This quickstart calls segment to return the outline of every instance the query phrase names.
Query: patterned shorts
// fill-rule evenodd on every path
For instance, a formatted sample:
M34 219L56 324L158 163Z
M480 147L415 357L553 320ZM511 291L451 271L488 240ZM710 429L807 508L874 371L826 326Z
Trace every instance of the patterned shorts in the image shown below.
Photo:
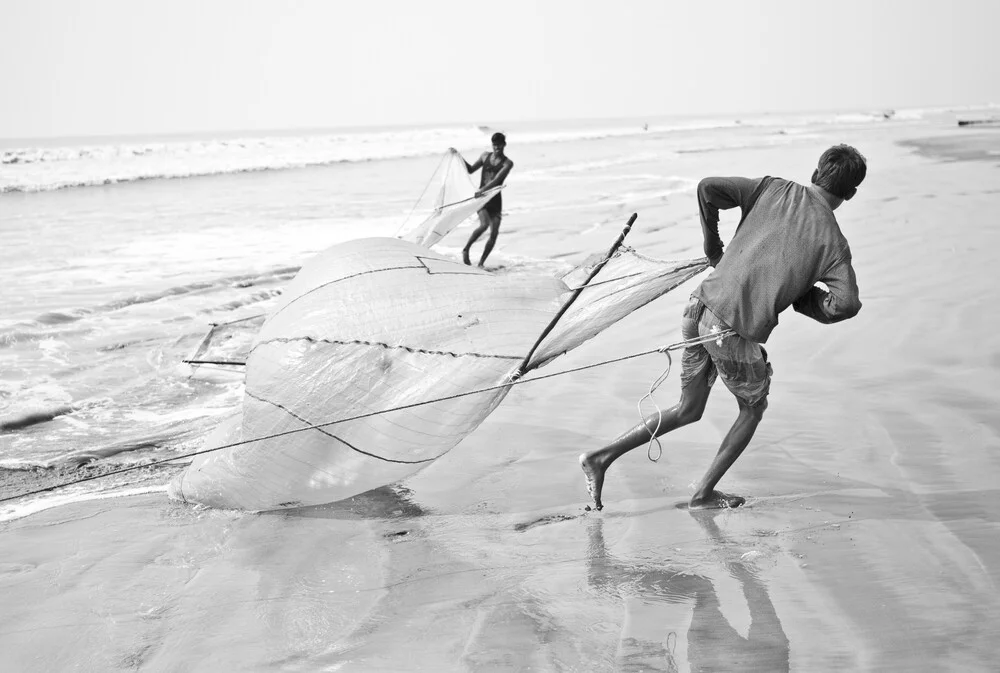
M709 367L708 386L712 386L718 373L727 387L739 400L752 407L760 403L768 395L773 368L767 361L766 351L759 344L734 334L729 336L700 345L690 346L683 351L681 380L682 390ZM716 333L731 329L696 298L692 297L684 312L682 322L682 337L687 340Z

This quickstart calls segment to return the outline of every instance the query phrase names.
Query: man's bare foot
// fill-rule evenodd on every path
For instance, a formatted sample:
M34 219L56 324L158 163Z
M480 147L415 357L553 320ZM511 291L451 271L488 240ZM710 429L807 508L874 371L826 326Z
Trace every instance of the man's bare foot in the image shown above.
M746 503L745 498L739 496L727 494L719 491L713 491L706 497L693 496L689 504L689 510L719 509L726 508L736 508Z
M579 459L581 467L585 475L587 489L593 501L596 510L602 510L603 508L601 497L606 468L604 464L585 453L580 455Z
M465 264L471 266L471 261L469 255L469 251L467 250L463 250L463 260Z

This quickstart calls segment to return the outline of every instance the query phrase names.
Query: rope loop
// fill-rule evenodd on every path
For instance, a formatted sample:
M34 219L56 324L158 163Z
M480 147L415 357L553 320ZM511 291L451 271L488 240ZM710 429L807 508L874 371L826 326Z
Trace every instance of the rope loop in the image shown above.
M658 438L662 424L662 411L656 402L653 396L656 390L668 378L672 365L671 351L683 349L692 346L700 345L714 341L720 346L725 338L736 333L732 329L720 330L715 326L710 334L685 340L659 348L656 352L668 355L668 365L662 374L653 381L647 393L640 398L637 404L637 409L641 420L644 424L646 418L642 410L642 404L647 399L651 402L656 411L657 420L654 429L650 431L650 439L647 449L647 458L655 464L662 457L663 449L661 442ZM654 458L653 451L654 443L657 450Z
M672 366L672 357L669 351L663 351L668 360L668 365L661 375L651 384L647 393L638 400L637 409L641 420L645 424L645 416L642 410L642 404L647 399L651 402L656 411L656 426L650 433L650 439L647 449L647 458L652 462L658 462L663 452L663 448L658 438L660 429L662 422L662 411L656 402L653 396L656 390L668 377ZM657 448L656 458L653 457L653 448L654 442Z

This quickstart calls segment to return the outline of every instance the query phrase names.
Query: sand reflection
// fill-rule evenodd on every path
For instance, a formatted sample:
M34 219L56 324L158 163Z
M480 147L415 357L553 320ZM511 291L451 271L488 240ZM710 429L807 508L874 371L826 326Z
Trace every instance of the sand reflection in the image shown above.
M617 660L621 670L650 670L678 671L686 668L678 663L686 658L691 671L789 671L789 642L764 583L743 562L725 561L728 572L739 582L750 613L750 624L745 636L739 632L724 615L714 583L709 578L691 571L671 569L666 562L661 566L631 563L617 558L608 551L603 535L604 518L596 518L589 522L588 583L597 591L621 597L626 611ZM716 512L689 512L714 543L727 546L727 555L731 555L733 542L722 533L715 521ZM680 626L688 612L690 622L685 633Z

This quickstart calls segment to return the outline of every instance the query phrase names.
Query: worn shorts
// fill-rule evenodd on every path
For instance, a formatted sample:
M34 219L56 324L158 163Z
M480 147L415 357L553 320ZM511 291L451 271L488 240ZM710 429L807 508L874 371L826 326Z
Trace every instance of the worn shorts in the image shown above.
M495 219L501 216L502 208L502 195L498 192L494 197L487 202L483 208L491 218Z
M717 375L721 377L726 386L739 400L752 407L757 405L768 396L773 367L767 361L766 351L758 344L735 334L720 339L685 348L683 352L681 381L682 389L709 368L708 385L712 386ZM696 298L692 297L684 312L682 320L682 335L686 341L731 329Z

